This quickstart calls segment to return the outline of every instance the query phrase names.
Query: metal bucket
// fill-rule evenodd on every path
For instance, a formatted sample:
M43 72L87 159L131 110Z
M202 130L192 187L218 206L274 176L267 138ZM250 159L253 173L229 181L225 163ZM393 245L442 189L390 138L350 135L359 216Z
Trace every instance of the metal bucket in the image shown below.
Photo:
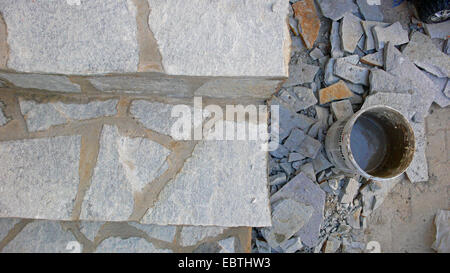
M331 162L339 169L347 173L358 174L370 179L377 181L383 181L400 176L409 166L413 159L415 148L415 141L413 129L406 118L399 112L392 108L384 106L373 106L359 111L346 120L338 120L328 131L325 142L326 152Z

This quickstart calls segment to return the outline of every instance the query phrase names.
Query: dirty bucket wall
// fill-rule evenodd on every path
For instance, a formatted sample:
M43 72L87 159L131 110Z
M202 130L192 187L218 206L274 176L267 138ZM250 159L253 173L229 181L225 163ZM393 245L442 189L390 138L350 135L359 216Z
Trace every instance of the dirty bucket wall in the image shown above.
M389 107L375 106L360 111L347 120L343 120L336 122L329 130L325 142L327 154L332 163L338 168L346 172L359 174L369 179L380 181L394 178L402 174L409 166L413 158L415 147L414 133L407 119L399 112Z

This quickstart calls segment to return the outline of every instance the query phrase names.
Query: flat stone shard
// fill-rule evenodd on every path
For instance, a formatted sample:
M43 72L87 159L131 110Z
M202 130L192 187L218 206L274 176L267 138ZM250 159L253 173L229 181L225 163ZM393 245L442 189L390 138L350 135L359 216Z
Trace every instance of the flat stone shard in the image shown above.
M344 52L342 48L342 44L339 31L340 29L340 23L336 21L333 21L332 23L330 35L330 41L332 49L331 50L331 57L334 58L339 58L344 56Z
M79 5L70 5L63 1L39 2L5 0L0 3L0 10L7 25L9 52L8 68L24 72L36 72L74 74L83 74L121 72L136 72L139 60L138 47L136 36L136 8L128 1L105 1L97 0L84 2ZM24 18L23 14L28 14Z
M261 148L263 141L214 141L200 141L196 146L191 157L186 160L183 167L178 173L165 187L161 192L155 206L149 209L141 222L145 224L179 225L227 226L267 226L271 223L268 203L267 176L267 152Z
M79 164L81 141L81 136L62 136L42 139L32 139L0 142L0 186L0 217L9 217L43 219L53 219L70 220L79 182Z
M290 181L271 197L271 203L274 204L281 200L293 200L301 204L304 204L313 208L313 212L311 217L308 222L303 225L303 227L299 228L295 235L296 236L301 238L303 244L309 247L313 247L318 243L320 228L322 222L325 199L325 192L321 190L319 186L314 183L303 174L299 174Z
M332 101L344 99L349 98L353 96L353 94L350 90L346 85L344 81L341 80L341 81L326 88L321 89L319 92L319 98L320 104L324 104Z
M294 128L289 136L286 140L283 146L287 148L288 150L292 152L299 151L301 145L306 136L304 132L296 128Z
M51 75L37 74L24 74L4 73L0 73L0 79L6 80L12 84L17 87L25 88L46 90L60 92L69 92L80 93L81 89L79 85L71 82L68 77L64 76Z
M445 77L446 78L450 77L450 56L444 53L435 46L432 41L429 37L419 32L414 32L409 43L403 51L403 54L407 57L418 66L436 76L441 78Z
M355 179L353 178L349 178L344 188L344 192L340 199L340 202L345 204L349 204L353 202L353 200L356 196L360 187L360 186L359 182Z
M172 251L168 249L158 249L151 243L142 238L133 237L124 239L117 237L110 237L101 242L94 253L172 253Z
M308 88L302 87L294 87L293 91L296 95L297 97L296 101L297 103L297 107L298 111L306 109L318 103L316 96L314 94L313 90Z
M324 16L335 21L337 21L344 17L345 13L349 12L350 13L357 13L358 11L358 7L354 2L353 0L332 0L334 1L326 0L318 0L318 3Z
M436 252L441 253L449 253L450 251L450 211L448 210L438 210L435 217L434 221L436 228L436 233L435 240L431 246Z
M331 109L336 119L339 120L348 118L354 114L351 102L348 100L341 100L343 101L333 102L331 104Z
M10 242L5 247L2 252L7 253L69 253L72 249L68 247L69 242L78 242L70 231L64 231L59 222L47 221L35 221L26 225L22 231Z
M319 34L320 26L320 20L317 14L317 12L315 7L314 0L306 0L302 1L299 1L293 4L292 7L294 11L295 18L299 21L300 29L300 34L305 44L308 49L312 49L317 38Z
M319 141L307 135L301 143L299 147L297 149L298 152L304 156L310 158L316 158L317 155L322 145Z
M412 100L412 96L406 92L405 94L399 93L382 92L378 92L367 97L366 98L362 108L367 108L373 106L380 105L392 107L402 113L406 118L411 118L413 113L411 107L414 102Z
M410 80L401 78L393 75L381 69L372 69L369 76L370 88L370 93L379 92L405 93L407 93L415 89L414 85Z
M374 26L384 27L382 28L389 26L389 23L385 23L376 21L361 21L361 24L363 28L365 36L364 49L367 51L373 50L376 48L373 33L372 31Z
M358 6L360 11L366 20L381 21L383 21L384 16L381 10L380 5L374 4L373 1L369 0L356 0Z
M440 23L436 24L424 24L424 28L426 33L432 38L447 39L450 35L450 21Z
M366 55L360 59L361 63L363 63L374 66L383 67L384 67L384 51L382 50L375 53Z
M373 26L373 35L376 49L379 50L385 47L388 42L393 45L401 45L409 42L409 38L408 31L403 29L401 23L397 22L387 27Z
M367 86L369 85L369 75L370 71L368 68L357 65L352 64L341 58L342 59L337 59L334 65L334 74L338 76L343 79L347 80L355 84L359 84Z
M289 77L285 83L284 82L283 87L289 87L313 82L316 75L320 68L320 67L312 65L306 64L301 62L297 64L293 64L289 66Z
M364 32L360 22L362 21L357 17L351 13L347 13L342 20L340 27L340 31L342 46L343 50L349 53L355 52L356 47Z
M132 212L134 204L134 193L139 192L149 183L164 172L168 167L166 159L170 151L160 145L145 138L131 138L121 136L116 126L104 125L101 136L99 153L92 177L90 187L87 192L82 205L81 216L81 220L123 221L127 220Z
M312 206L300 203L292 199L282 199L276 203L272 203L273 208L272 215L272 227L263 229L262 232L265 239L272 248L276 248L287 241L301 228L310 220L314 210Z
M434 102L440 106L442 108L447 107L450 103L450 98L445 95L445 89L447 85L448 87L448 81L449 81L447 77L443 78L439 78L425 71L424 73L426 74L428 78L432 80L433 82L437 87L436 98L435 96Z
M277 0L269 2L254 0L244 2L240 1L218 1L214 2L198 0L191 1L165 0L148 0L149 6L151 10L148 22L158 44L165 72L172 75L211 76L261 76L286 77L288 73L287 67L290 42L288 25L286 24L289 2L282 0Z
M114 116L117 112L116 105L117 107L118 100L97 101L93 101L86 104L68 104L60 102L42 103L43 104L30 100L19 99L20 108L27 125L28 131L32 132L44 130L48 129L52 126L64 124L69 122L72 120L84 120L107 116Z
M190 246L195 245L201 241L207 238L209 238L217 236L224 232L224 228L222 227L213 227L191 226L185 226L184 228L183 226L180 236L181 242L179 243L183 246Z

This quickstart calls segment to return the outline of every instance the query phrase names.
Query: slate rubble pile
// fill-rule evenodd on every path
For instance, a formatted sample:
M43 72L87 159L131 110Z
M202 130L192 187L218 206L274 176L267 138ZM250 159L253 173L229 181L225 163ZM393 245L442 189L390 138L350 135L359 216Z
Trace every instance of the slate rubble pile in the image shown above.
M437 33L440 26L427 26L412 16L408 30L399 22L384 22L381 6L367 4L366 0L317 0L291 1L292 8L289 20L292 42L292 48L289 78L268 104L279 106L279 130L271 128L273 132L279 131L279 146L277 150L270 152L269 170L272 213L272 228L254 228L252 250L259 253L278 252L366 252L363 233L371 213L379 207L389 192L404 176L381 183L342 173L331 164L325 153L324 142L327 131L336 120L347 118L362 108L380 104L390 106L402 112L410 121L416 135L416 151L413 162L405 174L412 183L428 181L428 169L425 154L426 144L424 120L433 101L441 107L449 106L450 102L448 78L450 69L450 60L447 40L435 38L438 34L430 34L430 29ZM441 28L445 28L449 23L442 23Z

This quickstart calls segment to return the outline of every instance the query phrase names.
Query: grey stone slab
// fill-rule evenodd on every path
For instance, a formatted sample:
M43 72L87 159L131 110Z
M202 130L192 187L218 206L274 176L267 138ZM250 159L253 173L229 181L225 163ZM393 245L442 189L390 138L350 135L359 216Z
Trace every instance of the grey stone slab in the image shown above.
M60 92L67 92L80 93L81 89L79 85L71 82L68 77L64 76L55 75L35 74L22 74L6 73L2 72L4 73L0 73L0 79L6 80L12 84L17 87L44 90Z
M365 91L365 89L363 85L351 83L350 82L346 82L347 87L354 93L357 94L362 95ZM350 98L351 102L356 96L357 95L354 95Z
M331 109L334 115L337 120L344 119L346 119L353 115L353 110L351 102L348 100L341 100L343 101L333 102L331 104Z
M215 237L223 233L225 229L222 227L216 227L190 226L186 226L182 228L180 236L180 245L185 246L192 246L197 244L201 241L207 238L210 238Z
M340 27L340 23L336 21L333 21L332 23L330 35L331 51L331 57L334 58L339 58L344 56L344 52L342 48L342 45L339 31Z
M333 166L324 155L322 152L319 152L315 159L312 162L314 176L320 172L329 168L333 167Z
M450 77L450 56L444 53L435 46L432 41L429 37L419 32L414 32L409 43L403 51L403 54L407 57L418 66L436 76L442 78L446 78Z
M167 170L168 166L166 159L171 152L159 144L145 138L132 138L121 136L116 126L104 125L101 135L99 153L92 177L90 186L85 195L80 216L81 220L114 221L126 221L131 214L134 206L134 194L141 191L145 186Z
M390 73L403 79L410 80L413 84L415 88L413 94L412 101L414 102L411 109L415 112L414 117L414 121L423 121L428 114L428 111L438 91L438 87L418 68L405 56L398 51L393 45L389 44L385 50L385 70Z
M368 68L357 65L355 65L345 61L344 59L337 59L334 66L334 74L338 76L355 84L361 84L367 86L369 86L369 75L370 71Z
M446 96L444 92L446 87L448 86L448 81L449 81L447 77L443 78L439 78L425 71L424 72L430 80L431 79L438 89L436 93L436 98L435 96L434 102L440 106L442 108L447 107L450 103L450 98Z
M117 237L111 237L102 241L98 247L96 248L95 253L172 253L172 250L168 249L160 249L156 247L151 243L142 238L133 237L124 239Z
M280 158L287 157L288 153L289 153L289 149L288 149L283 145L279 145L276 150L270 151L270 155L276 158Z
M117 112L116 105L117 107L118 100L97 101L93 101L86 104L67 104L62 102L40 103L30 100L19 99L19 102L21 111L26 122L28 130L31 132L45 130L52 126L64 124L69 122L72 120L84 120L107 116L114 116Z
M315 159L322 145L319 141L307 135L306 135L304 139L296 150L298 152L306 157Z
M174 241L176 233L176 226L171 226L149 225L145 225L134 222L130 222L129 224L135 227L140 230L144 231L148 236L152 238L170 243Z
M299 202L290 198L286 198L272 203L272 226L268 228L264 228L262 231L263 236L272 248L276 248L287 241L301 228L309 221L314 211L313 207L304 203Z
M314 183L303 174L298 174L296 177L289 181L286 185L273 195L270 200L272 204L284 199L290 199L313 207L314 211L309 221L301 228L297 231L295 235L301 238L304 245L311 247L315 246L318 242L319 238L320 227L322 222L326 194L318 185Z
M68 253L72 251L69 247L71 242L78 243L73 234L69 231L63 230L59 222L49 221L35 221L26 225L20 233L11 241L6 245L2 252L7 253Z
M268 206L267 171L267 152L261 148L263 141L221 141L207 140L197 143L190 158L186 160L183 167L161 192L158 200L153 207L149 208L141 222L145 224L178 225L230 226L270 226L270 211Z
M317 0L323 15L328 18L334 20L332 21L337 21L341 19L347 12L354 13L358 12L358 6L351 0L332 0L334 1L326 0Z
M304 132L302 130L295 128L291 131L291 133L284 143L283 146L287 148L290 152L294 152L299 150L302 143L306 136Z
M438 24L424 24L424 27L425 31L431 38L435 38L446 39L450 36L450 21L446 21Z
M305 87L295 87L294 86L293 91L297 98L297 107L298 111L303 110L317 104L318 101L314 94L313 90Z
M288 158L288 162L300 161L306 158L302 155L298 153L293 152L295 153L290 153Z
M416 144L416 148L414 156L410 166L406 171L407 178L413 183L422 182L427 182L429 179L427 159L426 154L427 142L427 138L425 128L425 123L418 123L412 122L411 125L414 131L415 138Z
M337 83L340 79L340 78L334 75L334 67L336 60L337 59L331 58L330 58L325 67L324 76L324 81L328 86Z
M288 73L287 67L290 42L288 25L286 24L289 2L282 0L277 0L269 2L254 0L244 2L240 1L221 1L213 2L209 1L147 0L151 9L148 22L158 44L162 59L162 63L166 73L174 75L211 76L271 76L285 77Z
M405 30L399 22L397 22L387 27L374 26L372 31L374 39L376 49L379 50L385 47L388 42L393 45L400 45L405 44L409 42L409 35L408 30Z
M289 77L285 83L284 82L283 87L289 87L313 82L316 75L320 68L320 67L314 65L310 65L301 62L297 64L293 64L289 65Z
M365 43L364 50L369 51L369 50L373 50L376 48L372 30L376 26L385 27L389 26L389 23L385 23L376 21L361 21L361 24L363 28L365 36Z
M17 71L74 74L84 74L118 72L136 72L139 60L139 49L137 41L136 8L130 1L108 1L96 0L83 2L79 5L70 5L64 1L31 2L24 0L5 0L0 3L0 10L7 25L9 53L8 67ZM23 14L28 14L24 18Z
M379 21L383 21L384 16L381 10L381 9L380 5L378 5L371 0L356 0L356 2L358 6L360 11L366 20Z
M385 51L381 50L377 52L372 54L369 54L361 58L361 62L367 64L380 67L384 67L384 52Z
M21 140L0 142L0 186L0 217L17 217L26 218L70 220L79 182L79 164L81 140L81 136L63 136L49 138Z
M348 204L352 203L354 198L355 198L358 193L359 187L360 189L360 184L357 180L353 178L349 178L345 185L343 189L344 190L343 194L340 198L340 203Z
M20 222L20 219L14 218L0 218L0 242L7 236L11 229L13 229L16 224Z
M350 13L346 13L340 25L340 32L342 45L342 49L346 52L350 53L354 53L359 42L361 38L364 33L364 31L361 25L361 19Z
M412 99L411 95L407 93L404 94L400 93L379 92L366 97L362 109L377 105L388 106L393 108L397 110L403 114L406 118L411 118L413 114L411 105L415 103Z
M370 93L379 92L405 93L407 93L415 89L415 88L411 80L395 76L381 69L372 69L369 76L370 88Z
M310 162L305 164L300 167L300 171L307 177L313 181L316 181L316 175L314 170L313 163Z

